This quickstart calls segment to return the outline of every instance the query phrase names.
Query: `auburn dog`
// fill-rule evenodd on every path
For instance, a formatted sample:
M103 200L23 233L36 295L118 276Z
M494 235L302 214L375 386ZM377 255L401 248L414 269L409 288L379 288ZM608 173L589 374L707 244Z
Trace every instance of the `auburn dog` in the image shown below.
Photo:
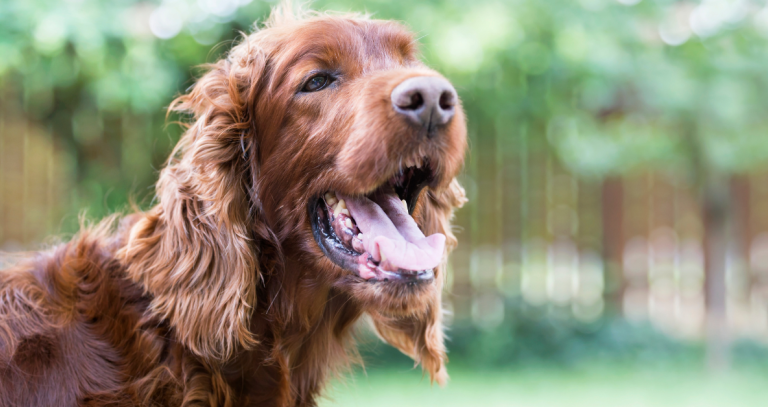
M185 117L186 129L158 177L155 205L145 211L111 217L81 230L71 241L34 255L0 272L0 406L314 406L329 378L357 361L352 325L365 315L382 339L411 357L439 384L447 380L441 301L446 259L456 242L450 224L453 211L467 200L457 180L467 148L465 116L456 92L449 81L420 61L414 35L399 23L360 16L301 13L278 7L261 29L242 38L220 61L212 64L188 92L171 103L169 110Z

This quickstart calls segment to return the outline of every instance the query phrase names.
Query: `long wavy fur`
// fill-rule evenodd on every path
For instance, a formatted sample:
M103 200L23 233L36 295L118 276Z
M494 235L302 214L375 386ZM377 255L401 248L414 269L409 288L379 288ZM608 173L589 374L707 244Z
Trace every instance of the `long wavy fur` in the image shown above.
M253 227L258 220L250 197L250 165L243 150L243 139L252 137L252 125L248 113L252 94L264 62L252 57L243 65L234 65L228 59L216 63L196 84L190 93L179 98L172 104L171 111L190 113L195 121L183 135L166 167L162 170L157 185L158 204L133 229L120 259L128 266L127 272L131 279L141 284L153 297L152 310L170 321L184 344L198 356L226 361L238 345L250 350L257 342L249 330L250 318L255 301L255 285L260 273Z

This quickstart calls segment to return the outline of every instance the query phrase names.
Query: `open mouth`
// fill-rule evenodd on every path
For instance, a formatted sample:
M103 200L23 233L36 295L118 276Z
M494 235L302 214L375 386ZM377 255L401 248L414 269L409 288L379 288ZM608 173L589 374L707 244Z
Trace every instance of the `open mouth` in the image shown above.
M443 260L445 236L440 233L425 237L412 216L421 191L435 178L428 159L409 160L385 183L368 195L348 196L330 190L310 203L310 216L314 237L326 256L337 265L354 273L361 278L370 282L399 281L411 283L428 282L434 280L434 268Z

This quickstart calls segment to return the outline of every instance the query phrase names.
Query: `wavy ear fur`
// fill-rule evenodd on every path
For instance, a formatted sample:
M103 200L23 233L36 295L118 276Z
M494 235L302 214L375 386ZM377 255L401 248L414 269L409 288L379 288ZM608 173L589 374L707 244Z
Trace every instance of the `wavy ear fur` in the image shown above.
M447 254L457 246L457 240L451 230L450 223L455 209L461 207L467 200L463 189L455 178L446 190L437 193L429 192L424 205L417 209L415 215L423 226L425 235L442 232L446 237L447 252L443 262L438 268L436 276L437 280L436 288L423 314L404 317L392 317L372 312L372 319L377 332L384 340L421 364L424 371L430 374L431 380L443 385L447 382L448 376L445 367L447 360L444 342L442 319L441 293L445 277Z
M252 117L259 79L264 69L264 57L252 49L247 39L231 51L228 58L213 64L190 92L174 101L168 111L190 113L194 120L182 137L161 174L156 189L159 202L132 229L128 243L120 254L130 278L141 285L152 296L151 311L167 319L177 334L177 339L197 355L212 361L225 361L238 347L251 348L257 343L249 329L250 317L256 302L256 284L260 276L258 260L258 245L253 230L267 230L257 216L258 209L251 196L257 169L255 165L256 150Z

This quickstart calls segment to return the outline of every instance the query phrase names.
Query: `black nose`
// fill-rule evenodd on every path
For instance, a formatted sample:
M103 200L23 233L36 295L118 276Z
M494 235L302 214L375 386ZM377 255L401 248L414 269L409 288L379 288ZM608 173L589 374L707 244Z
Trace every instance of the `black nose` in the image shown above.
M398 85L391 93L391 99L394 110L415 125L424 126L431 132L436 126L445 125L451 120L455 113L455 107L457 99L456 91L448 81L438 77L421 76L407 79Z

